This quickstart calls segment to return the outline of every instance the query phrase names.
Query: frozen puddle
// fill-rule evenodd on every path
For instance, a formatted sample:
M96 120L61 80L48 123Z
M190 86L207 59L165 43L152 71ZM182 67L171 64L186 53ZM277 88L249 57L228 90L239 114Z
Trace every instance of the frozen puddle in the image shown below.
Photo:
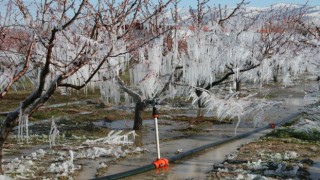
M319 180L320 176L320 158L312 160L314 161L313 165L311 166L310 167L308 170L310 174L310 179L315 180Z
M317 102L318 97L307 97L303 98L295 97L288 97L287 99L286 97L284 104L285 106L294 107L299 107L304 106Z

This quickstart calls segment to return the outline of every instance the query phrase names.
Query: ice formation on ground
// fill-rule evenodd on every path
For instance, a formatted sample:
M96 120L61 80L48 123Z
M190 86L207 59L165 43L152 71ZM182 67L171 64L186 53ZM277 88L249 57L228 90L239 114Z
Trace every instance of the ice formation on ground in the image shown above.
M94 140L87 140L81 144L75 146L63 144L62 145L64 148L60 150L53 150L45 151L41 149L32 152L27 156L23 156L20 158L16 158L4 163L3 167L4 171L7 175L12 174L15 178L28 179L32 179L37 178L36 173L40 171L44 171L50 177L68 177L77 171L81 170L81 165L77 165L76 161L79 159L95 159L101 157L110 157L111 159L115 159L129 155L127 154L140 153L146 151L146 149L138 147L133 147L132 145L136 136L135 131L123 132L125 131L111 131L107 136L107 137ZM108 160L98 168L107 167ZM48 165L46 162L54 162Z

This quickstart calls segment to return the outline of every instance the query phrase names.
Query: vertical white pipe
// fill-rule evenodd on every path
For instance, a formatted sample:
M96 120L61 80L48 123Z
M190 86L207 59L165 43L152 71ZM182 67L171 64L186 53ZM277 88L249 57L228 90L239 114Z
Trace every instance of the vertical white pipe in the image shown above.
M157 118L154 118L155 127L156 139L157 154L157 158L159 161L160 157L160 152L159 137L158 126L158 122Z

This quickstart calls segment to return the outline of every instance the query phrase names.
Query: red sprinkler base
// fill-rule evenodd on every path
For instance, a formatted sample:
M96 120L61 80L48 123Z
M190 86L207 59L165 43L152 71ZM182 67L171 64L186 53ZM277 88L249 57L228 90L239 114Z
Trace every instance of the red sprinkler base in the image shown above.
M152 163L156 166L156 169L164 167L169 165L169 163L168 159L163 158L159 158L161 159L158 159Z
M270 128L275 129L276 125L274 123L270 123Z

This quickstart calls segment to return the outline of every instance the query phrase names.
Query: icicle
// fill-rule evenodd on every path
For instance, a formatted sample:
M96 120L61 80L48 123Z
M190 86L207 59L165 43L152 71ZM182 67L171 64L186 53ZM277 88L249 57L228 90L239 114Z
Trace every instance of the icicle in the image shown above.
M229 92L230 94L233 93L232 86L230 82L229 84Z
M236 117L238 117L238 120L235 128L235 132L234 132L236 136L237 134L237 129L239 125L241 120L241 116L240 115Z
M28 120L29 122L28 117L30 117L26 114L24 117L25 123L25 127L26 135L27 145L29 143L29 139L28 126Z
M71 149L69 152L70 154L70 161L73 165L74 157L74 153Z
M53 116L52 117L52 122L50 131L49 136L49 138L50 148L55 145L55 140L57 136L58 134L59 136L59 132L55 123Z
M21 101L20 106L19 119L18 136L19 141L22 142L25 138L28 144L29 143L29 139L28 126L28 116L29 116L28 114L24 114L22 108L22 103Z
M127 93L124 93L125 99L125 103L126 105L130 105L131 102L130 97Z
M20 142L22 139L22 127L23 123L22 118L23 114L22 109L22 102L20 102L19 118L18 135L18 138Z

